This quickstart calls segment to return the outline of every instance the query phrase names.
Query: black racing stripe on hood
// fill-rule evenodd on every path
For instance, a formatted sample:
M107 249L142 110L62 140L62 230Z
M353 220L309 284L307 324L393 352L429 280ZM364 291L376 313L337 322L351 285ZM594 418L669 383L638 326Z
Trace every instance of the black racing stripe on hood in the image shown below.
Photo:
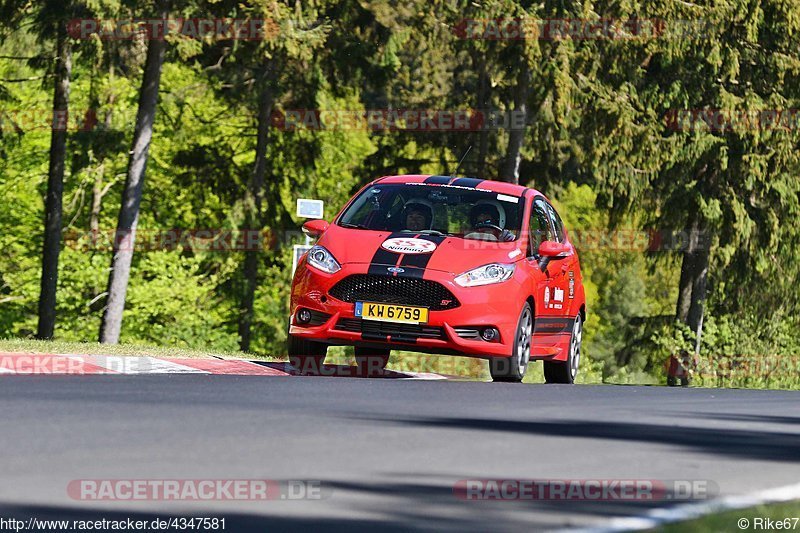
M403 259L400 265L402 267L410 267L402 275L405 277L422 278L425 270L432 257L438 250L440 245L446 237L435 235L421 235L417 238L432 242L437 245L437 249L430 253L422 254L406 254Z
M368 274L381 275L387 275L391 274L387 271L387 266L394 266L397 262L401 254L387 250L382 247L383 242L389 239L400 237L409 237L408 232L394 232L384 239L378 247L370 262Z
M431 176L427 178L422 182L426 184L441 185L445 185L449 183L452 178L447 176Z
M479 178L458 178L453 181L449 184L451 185L463 187L477 188L484 180Z

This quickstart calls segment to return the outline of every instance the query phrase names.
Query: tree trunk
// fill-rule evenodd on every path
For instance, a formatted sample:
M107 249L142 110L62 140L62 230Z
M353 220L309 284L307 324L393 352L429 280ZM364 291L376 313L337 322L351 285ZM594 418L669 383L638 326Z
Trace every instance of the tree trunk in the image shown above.
M687 323L692 294L694 263L694 255L688 249L683 253L679 285L679 289L676 310L676 320L683 323Z
M151 140L158 97L161 73L167 43L162 39L154 39L149 42L142 84L139 97L138 108L132 148L114 242L114 251L108 285L108 298L100 332L100 342L115 344L119 342L123 314L132 258L149 148ZM168 9L163 3L159 15L164 19L168 18Z
M531 74L527 66L523 65L514 90L514 113L509 120L510 132L506 158L500 173L501 180L517 184L519 183L519 169L521 161L521 150L524 140L527 127L528 108L527 101L529 93L531 78Z
M91 242L93 246L98 242L99 234L99 218L101 213L103 190L103 171L97 168L92 190L92 198L90 214L90 223L89 225L91 238Z
M485 58L481 57L479 68L479 81L478 86L477 103L481 113L485 114L489 113L488 105L489 97L489 78L487 72ZM478 151L476 169L476 177L485 178L485 165L488 148L488 139L489 125L484 122L483 126L478 133Z
M51 339L54 335L58 265L61 243L63 182L65 166L67 126L72 59L71 46L66 28L62 26L59 30L57 41L57 53L56 74L53 103L53 121L51 125L51 140L48 179L45 207L45 223L42 271L38 312L37 339Z
M709 258L709 250L704 238L704 227L698 215L694 215L691 219L687 247L683 255L676 313L677 320L688 325L696 333L703 318L703 311L706 295L706 287Z
M697 334L703 319L708 269L709 257L709 252L704 245L698 245L695 253L694 270L695 274L693 279L691 304L688 312L687 323L693 332Z
M249 189L246 193L246 207L245 230L250 231L262 228L263 224L262 212L266 167L266 154L273 103L273 96L265 74L259 100L257 142L254 169L249 185ZM258 277L258 270L261 250L246 250L243 271L243 292L240 306L239 325L240 349L246 353L250 350L254 300Z

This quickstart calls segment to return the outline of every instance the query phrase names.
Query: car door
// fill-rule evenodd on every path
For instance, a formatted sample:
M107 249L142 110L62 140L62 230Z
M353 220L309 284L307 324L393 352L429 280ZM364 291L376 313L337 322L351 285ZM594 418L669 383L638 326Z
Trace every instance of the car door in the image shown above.
M555 209L550 203L546 203L547 215L553 229L553 232L556 242L568 244L569 251L566 256L559 258L553 258L548 266L548 270L552 292L549 305L555 316L564 316L570 313L571 301L574 297L574 290L577 255L571 245L567 240L562 220Z
M557 214L543 197L539 196L532 201L529 224L529 240L528 259L530 267L539 273L535 276L536 282L536 306L532 345L535 356L558 355L564 332L568 332L570 327L569 320L564 317L568 307L567 301L570 295L567 291L569 287L568 274L569 270L564 268L566 258L553 258L548 261L543 273L540 266L544 263L538 253L538 248L542 241L564 242L566 237ZM560 238L557 228L561 230Z
M538 251L540 244L545 241L553 241L557 239L548 213L547 204L543 197L538 196L533 199L529 219L529 242L527 254L527 260L531 268L540 275L535 276L536 281L535 296L537 307L535 311L536 319L558 316L551 305L554 288L552 276L552 269L549 265L542 273L539 265L540 259Z

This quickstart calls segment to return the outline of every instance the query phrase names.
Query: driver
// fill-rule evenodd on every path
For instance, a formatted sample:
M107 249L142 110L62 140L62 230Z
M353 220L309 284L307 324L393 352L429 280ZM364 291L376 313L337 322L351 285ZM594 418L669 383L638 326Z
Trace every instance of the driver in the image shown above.
M404 207L402 221L403 219L405 229L411 231L422 231L431 229L433 217L433 213L431 207L418 200L411 200Z
M493 230L484 224L489 224L501 229L499 236L491 238L493 240L498 237L502 241L512 241L515 237L513 233L505 229L505 212L502 207L494 202L480 201L470 209L469 220L474 232L485 234Z
M477 227L483 223L489 223L496 226L500 226L500 218L499 213L496 207L490 204L477 204L470 210L470 222L474 230L479 231L484 228Z

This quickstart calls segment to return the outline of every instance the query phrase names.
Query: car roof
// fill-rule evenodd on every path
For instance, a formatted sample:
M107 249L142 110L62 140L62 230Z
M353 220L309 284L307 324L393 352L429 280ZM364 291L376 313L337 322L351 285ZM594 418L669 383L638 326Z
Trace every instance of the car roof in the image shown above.
M532 190L535 195L544 195L536 190L528 187L511 183L478 178L428 175L396 175L392 176L385 176L376 180L376 182L385 183L426 183L431 185L450 186L484 189L498 193L512 195L520 197L525 195L526 191Z

